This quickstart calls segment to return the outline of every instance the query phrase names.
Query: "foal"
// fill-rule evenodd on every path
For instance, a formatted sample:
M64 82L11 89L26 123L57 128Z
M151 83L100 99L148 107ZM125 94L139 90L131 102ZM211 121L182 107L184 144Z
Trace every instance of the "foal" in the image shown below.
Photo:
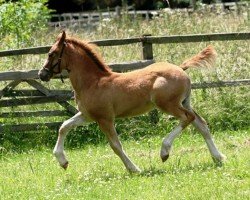
M100 128L105 134L112 149L120 157L128 171L133 172L140 172L140 170L129 158L124 151L117 135L114 124L115 118L128 117L142 114L155 108L174 116L180 121L178 126L173 129L167 137L163 139L160 155L163 162L167 160L169 156L171 147L174 139L180 135L183 129L192 123L202 135L206 142L211 155L215 162L221 162L225 157L218 151L214 143L205 120L196 113L190 105L190 100L191 86L190 79L184 71L190 67L208 67L212 66L216 56L215 50L210 46L205 49L195 56L178 66L165 62L161 62L153 64L143 69L125 73L115 73L106 65L94 49L95 48L92 44L73 38L66 37L66 33L63 32L49 51L49 56L44 66L39 72L39 76L42 81L49 81L55 74L59 74L63 70L68 70L70 80L75 92L75 98L79 112L74 116L63 123L59 130L59 136L53 152L59 163L65 169L69 166L64 151L64 141L67 133L72 129L76 127L93 121L97 122Z

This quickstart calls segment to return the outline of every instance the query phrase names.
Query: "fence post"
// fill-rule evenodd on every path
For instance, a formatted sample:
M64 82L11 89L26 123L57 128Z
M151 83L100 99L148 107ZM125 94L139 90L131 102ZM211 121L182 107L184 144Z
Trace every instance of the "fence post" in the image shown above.
M196 2L197 4L196 0L191 0L190 5L191 3L191 8L192 6L193 10L196 10L197 8Z
M142 37L142 56L143 60L152 60L153 58L153 50L152 43L147 42L146 38L149 36L153 36L150 34L144 34Z
M116 6L115 9L115 16L116 18L120 18L121 16L121 7L120 6Z
M153 58L153 47L152 43L147 42L147 39L145 39L149 36L151 36L151 34L145 34L144 36L143 34L142 41L142 56L143 60L152 60ZM155 108L154 110L150 111L149 115L150 121L151 123L156 124L157 124L159 120L158 112Z

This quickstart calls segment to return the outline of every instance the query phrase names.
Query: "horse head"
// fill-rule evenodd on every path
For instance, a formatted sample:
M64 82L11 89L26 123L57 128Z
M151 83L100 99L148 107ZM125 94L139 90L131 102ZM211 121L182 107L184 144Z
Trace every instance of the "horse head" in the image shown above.
M66 38L66 34L64 30L58 37L57 40L52 46L48 54L48 57L44 65L38 74L39 78L43 81L48 81L54 76L61 73L64 68L65 70L66 63L64 58L63 60L63 55L66 44L65 40Z

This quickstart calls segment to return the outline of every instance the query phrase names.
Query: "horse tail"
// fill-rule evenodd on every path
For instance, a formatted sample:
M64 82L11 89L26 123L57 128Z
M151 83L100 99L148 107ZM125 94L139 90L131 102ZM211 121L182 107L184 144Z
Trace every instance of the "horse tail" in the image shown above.
M180 67L184 70L185 70L191 67L212 67L215 63L216 58L217 54L214 48L210 45L204 49L196 55L189 59L188 59L181 64Z

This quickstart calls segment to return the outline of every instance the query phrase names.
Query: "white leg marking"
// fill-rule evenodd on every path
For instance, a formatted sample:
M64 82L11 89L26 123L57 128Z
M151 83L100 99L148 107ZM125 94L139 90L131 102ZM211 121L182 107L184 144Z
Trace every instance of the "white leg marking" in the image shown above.
M68 165L68 162L65 155L64 150L64 141L68 132L72 129L84 123L84 119L81 113L79 112L71 118L65 121L62 125L59 130L59 133L57 141L53 151L53 153L61 166L66 169Z
M179 136L181 133L181 132L183 129L180 123L177 127L175 127L173 131L163 140L160 154L161 157L163 162L164 162L168 159L172 144L175 138Z
M211 135L208 127L207 124L197 117L196 118L193 122L193 124L202 135L205 140L206 143L211 154L211 155L215 162L220 162L222 161L227 157L220 153L215 144Z

